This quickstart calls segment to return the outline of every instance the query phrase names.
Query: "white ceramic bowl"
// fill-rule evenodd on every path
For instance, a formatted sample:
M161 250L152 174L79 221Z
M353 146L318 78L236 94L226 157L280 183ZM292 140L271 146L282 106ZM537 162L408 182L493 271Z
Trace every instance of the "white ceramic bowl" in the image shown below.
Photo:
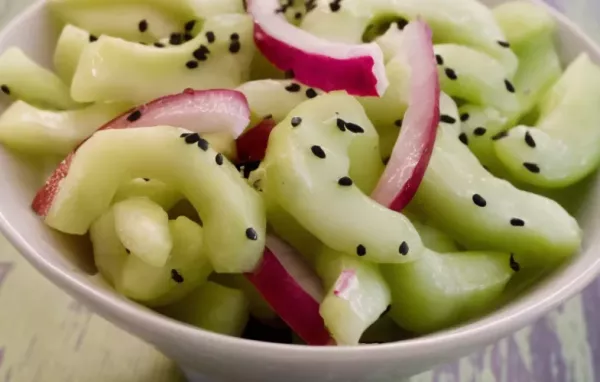
M484 318L457 328L436 334L392 344L342 348L330 347L322 348L271 344L231 338L196 329L169 319L119 296L93 275L89 250L48 229L29 207L41 178L15 156L0 148L0 171L2 182L0 190L0 228L16 248L47 278L115 324L144 339L178 362L195 380L218 381L278 381L295 382L318 381L339 382L392 381L424 371L436 365L469 353L526 325L577 292L594 279L600 267L598 252L600 244L600 182L596 182L586 196L585 214L578 217L585 231L583 251L567 265L536 286L524 296ZM0 52L11 46L19 46L41 64L50 66L57 34L42 0L15 19L0 35ZM586 52L600 64L600 50L573 24L555 11L550 10L559 22L560 50L563 61L570 62L579 52ZM500 4L503 0L484 0L490 6ZM0 104L0 113L6 105Z

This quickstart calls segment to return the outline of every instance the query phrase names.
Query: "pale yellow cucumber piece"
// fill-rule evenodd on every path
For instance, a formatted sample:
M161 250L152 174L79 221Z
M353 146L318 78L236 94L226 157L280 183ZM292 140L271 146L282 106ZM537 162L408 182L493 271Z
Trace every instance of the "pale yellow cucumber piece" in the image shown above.
M167 211L171 210L183 197L181 193L163 182L157 180L137 178L126 182L120 186L113 200L113 203L117 203L132 198L146 197Z
M58 40L53 59L54 63L54 67L59 77L67 84L71 84L74 75L76 70L82 53L85 48L96 36L92 36L89 32L69 24L64 27Z

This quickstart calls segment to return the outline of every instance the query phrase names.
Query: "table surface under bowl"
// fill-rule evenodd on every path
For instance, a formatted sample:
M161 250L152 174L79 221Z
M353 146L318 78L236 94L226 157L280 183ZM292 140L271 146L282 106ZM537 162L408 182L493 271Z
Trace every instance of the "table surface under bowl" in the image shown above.
M0 382L53 382L58 381L121 382L172 382L182 380L174 364L144 342L118 329L69 297L36 272L8 243L4 238L0 237ZM473 355L413 378L410 382L506 382L565 382L569 381L582 382L600 381L600 297L600 280L543 319L513 335ZM596 0L546 0L585 26L589 34L600 41L600 24L597 17L600 13L600 3ZM0 0L0 28L13 16L34 0Z

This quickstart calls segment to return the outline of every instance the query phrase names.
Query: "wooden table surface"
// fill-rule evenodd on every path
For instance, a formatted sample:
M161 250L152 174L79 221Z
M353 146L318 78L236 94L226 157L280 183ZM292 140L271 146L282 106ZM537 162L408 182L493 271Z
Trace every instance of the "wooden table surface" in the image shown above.
M103 319L95 315L37 274L5 240L0 236L0 382L173 382L183 380L175 365L147 344L118 329ZM600 280L543 319L513 335L475 354L413 378L411 382L581 382L600 381ZM547 0L583 25L589 33L600 40L600 0ZM0 0L0 26L33 1L29 0Z

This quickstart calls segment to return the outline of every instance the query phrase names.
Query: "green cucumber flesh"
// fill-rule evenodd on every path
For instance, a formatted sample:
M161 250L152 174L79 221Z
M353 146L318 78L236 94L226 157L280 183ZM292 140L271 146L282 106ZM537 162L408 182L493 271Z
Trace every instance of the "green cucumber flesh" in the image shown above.
M372 190L381 173L382 165L380 157L377 133L357 101L352 97L339 93L331 93L303 103L293 110L284 121L277 125L271 134L264 164L266 175L262 182L267 194L305 228L327 246L340 252L361 255L367 260L377 262L403 262L412 261L422 249L422 243L415 229L405 217L378 204L360 190ZM400 253L399 248L404 241L411 251L405 256Z
M391 301L390 290L376 264L370 263L345 254L325 248L318 254L316 270L323 282L325 289L328 290L321 304L320 313L324 320L326 326L338 345L357 345L365 331L385 312Z
M198 140L188 138L190 134L187 130L163 126L156 127L99 131L81 146L71 161L67 176L62 180L44 221L49 225L65 233L84 234L95 219L107 209L120 186L127 181L136 178L146 178L160 180L180 191L196 209L203 220L206 234L206 251L216 271L237 273L252 271L261 259L264 246L266 223L264 206L260 195L247 184L233 165L209 147L205 150L194 143Z
M71 84L74 75L82 53L85 48L93 38L89 32L69 24L64 27L58 40L53 59L55 71L59 77L63 80L65 84Z
M14 47L6 50L0 57L0 83L3 93L9 93L11 98L24 101L33 105L45 108L56 109L62 110L76 108L80 106L71 97L69 88L60 78L50 71L31 60L23 51L18 48Z
M514 87L511 82L512 75L508 74L499 62L486 54L467 47L453 44L434 45L435 54L443 61L443 65L438 65L440 84L443 91L449 95L475 104L493 107L505 113L510 114L517 112L519 108L519 104Z
M460 250L457 244L451 236L439 229L435 227L429 222L413 214L407 214L412 223L419 234L425 247L436 252L456 252Z
M581 242L581 231L576 220L554 201L538 195L519 190L506 181L496 178L483 168L477 159L460 140L456 138L455 132L448 127L442 126L438 131L438 135L431 160L428 169L412 204L424 217L449 234L461 244L470 249L488 249L514 253L520 263L526 266L545 264L556 262L573 255L579 250Z
M244 294L249 303L250 314L264 323L278 323L279 317L263 297L244 275L238 274L219 274L215 273L208 279L210 280L227 287L241 290Z
M392 309L389 315L403 328L417 334L423 334L446 328L472 318L497 306L501 294L514 272L510 265L510 254L505 253L485 252L439 253L426 249L418 261L408 264L383 266L382 271L389 283L392 295Z
M135 198L145 197L149 199L160 206L163 210L168 211L172 209L183 197L180 192L161 181L152 179L146 179L138 178L126 182L119 187L113 199L113 203L117 203L128 199Z
M54 155L66 156L100 127L123 112L129 109L130 105L126 103L94 104L81 109L68 111L52 111L39 109L22 101L15 101L0 117L0 141L3 145L28 154L37 156Z
M301 25L302 28L318 36L341 42L352 43L358 43L362 41L364 31L371 25L381 20L386 20L402 18L409 20L421 18L432 28L434 41L438 43L454 43L469 46L487 53L499 60L509 75L513 75L517 67L517 59L511 50L501 46L498 42L505 42L506 38L498 26L490 9L476 0L405 0L401 1L387 0L373 0L367 2L363 0L345 0L339 10L332 13L328 1L317 2L317 8L307 14Z
M94 222L90 228L90 238L93 245L94 258L96 266L101 274L111 285L115 286L128 259L128 255L116 232L114 214L112 208L103 214Z
M107 36L103 36L84 50L72 83L72 96L82 102L125 100L140 104L165 95L180 92L187 88L192 88L198 90L214 88L235 88L247 79L249 66L254 54L255 48L252 38L253 26L251 18L246 15L231 14L216 16L205 21L202 33L192 40L181 45L164 48L143 45ZM239 35L239 50L230 51L232 44L229 38L234 32ZM193 54L203 46L211 52L203 55L206 59L198 61ZM215 37L214 43L209 43L205 33L211 31Z
M132 255L136 256L145 263L154 267L163 267L167 263L173 244L169 228L169 218L167 213L157 204L143 197L124 200L114 205L115 227L119 238L122 243Z
M600 104L600 68L590 60L588 56L583 54L569 66L561 78L545 96L540 105L540 118L535 128L519 126L511 130L508 136L495 142L495 152L513 177L525 183L544 188L560 188L574 184L592 173L600 164L600 128L600 116L597 109Z
M249 302L242 291L223 286L209 281L202 285L177 304L167 307L164 311L167 315L178 320L205 330L225 335L239 337L241 336L249 318Z

